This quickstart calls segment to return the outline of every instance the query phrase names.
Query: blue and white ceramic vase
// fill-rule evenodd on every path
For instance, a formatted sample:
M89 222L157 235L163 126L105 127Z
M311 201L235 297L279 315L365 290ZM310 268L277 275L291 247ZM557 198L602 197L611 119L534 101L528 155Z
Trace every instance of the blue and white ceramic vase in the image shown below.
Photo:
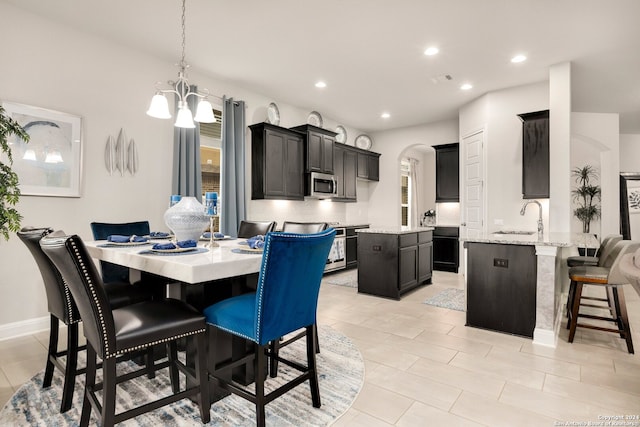
M209 224L209 218L205 215L204 206L194 197L182 197L180 201L168 209L164 215L164 220L168 228L171 229L175 237L176 241L191 240L198 240L204 230Z

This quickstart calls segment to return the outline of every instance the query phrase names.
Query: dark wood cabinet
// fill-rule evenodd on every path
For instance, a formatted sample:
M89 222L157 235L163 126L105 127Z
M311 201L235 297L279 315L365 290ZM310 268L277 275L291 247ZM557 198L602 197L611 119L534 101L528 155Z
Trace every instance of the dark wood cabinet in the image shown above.
M549 148L549 110L534 112L517 115L522 121L522 139L523 143L522 160L522 190L524 199L549 198L550 179L549 176L550 171Z
M459 202L459 143L452 143L433 147L436 153L435 164L436 162L436 202Z
M380 154L356 148L357 156L357 177L363 179L374 181L379 181L379 160Z
M352 268L357 267L357 256L358 238L356 230L361 229L369 228L369 225L360 225L358 226L351 226L345 227L346 241L346 268Z
M466 325L529 337L533 337L536 317L536 284L537 274L535 246L467 242L467 298Z
M457 227L436 226L433 233L433 269L441 271L458 272L459 264L459 228Z
M357 185L356 181L357 154L351 147L339 143L335 143L334 152L334 175L337 181L337 194L333 199L337 201L343 201L348 202L357 200L356 189Z
M362 232L358 233L357 251L358 255L358 292L391 298L398 299L405 293L426 282L431 282L433 262L432 231L421 231L398 234Z
M252 187L252 199L281 199L304 200L304 145L303 135L297 132L266 123L260 123L249 126L252 133L252 173L251 177Z
M300 132L305 135L305 170L307 173L312 172L317 172L329 174L334 174L334 145L336 133L328 130L307 124L291 128L292 130Z

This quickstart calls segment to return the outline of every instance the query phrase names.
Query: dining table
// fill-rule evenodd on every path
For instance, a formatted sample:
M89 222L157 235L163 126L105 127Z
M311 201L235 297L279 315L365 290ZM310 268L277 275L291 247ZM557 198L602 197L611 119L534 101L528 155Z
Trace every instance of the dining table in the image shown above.
M155 251L151 249L155 243L167 243L167 240L157 240L153 239L137 244L113 244L104 240L84 242L89 253L93 259L121 265L129 268L132 283L147 275L154 278L149 282L166 286L166 297L180 299L201 310L218 301L241 294L254 291L262 260L262 251L252 250L246 245L246 239L227 238L215 240L213 247L208 247L209 239L198 241L196 249L181 251ZM252 351L253 343L228 334L218 334L218 342L208 342L208 346L217 346L216 360L207 357L208 370L212 371L217 364L240 359ZM229 374L235 380L245 384L253 382L254 375L252 363L234 368ZM212 402L229 394L216 388L210 382L210 393ZM191 350L191 340L186 341L187 366L194 365L194 354Z

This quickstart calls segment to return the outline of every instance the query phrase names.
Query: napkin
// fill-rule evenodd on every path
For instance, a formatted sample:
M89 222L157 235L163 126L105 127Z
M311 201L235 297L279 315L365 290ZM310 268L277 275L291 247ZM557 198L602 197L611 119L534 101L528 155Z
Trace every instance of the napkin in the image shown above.
M175 244L170 242L168 243L157 243L153 245L152 249L159 250L170 250L180 248L189 248L198 246L196 240L183 240L185 241L180 241Z
M247 239L247 244L250 248L255 249L261 249L263 248L265 243L264 240L264 235L258 235Z
M149 236L153 238L165 238L170 236L170 234L165 232L164 232L155 231L151 232Z
M146 242L147 238L135 235L128 236L124 235L109 235L106 239L110 242L117 243L140 242Z
M225 237L225 236L223 233L215 232L213 233L213 237L217 239L221 239ZM206 232L202 234L203 239L204 238L207 239L211 237L211 233L210 232Z

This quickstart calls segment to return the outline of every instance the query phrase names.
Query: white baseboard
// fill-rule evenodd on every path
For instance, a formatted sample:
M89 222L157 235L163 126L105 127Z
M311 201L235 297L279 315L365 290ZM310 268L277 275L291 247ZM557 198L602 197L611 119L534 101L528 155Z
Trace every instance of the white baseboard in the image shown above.
M0 341L40 332L44 330L48 330L50 325L50 316L44 316L44 317L29 319L22 321L1 325L0 326Z

